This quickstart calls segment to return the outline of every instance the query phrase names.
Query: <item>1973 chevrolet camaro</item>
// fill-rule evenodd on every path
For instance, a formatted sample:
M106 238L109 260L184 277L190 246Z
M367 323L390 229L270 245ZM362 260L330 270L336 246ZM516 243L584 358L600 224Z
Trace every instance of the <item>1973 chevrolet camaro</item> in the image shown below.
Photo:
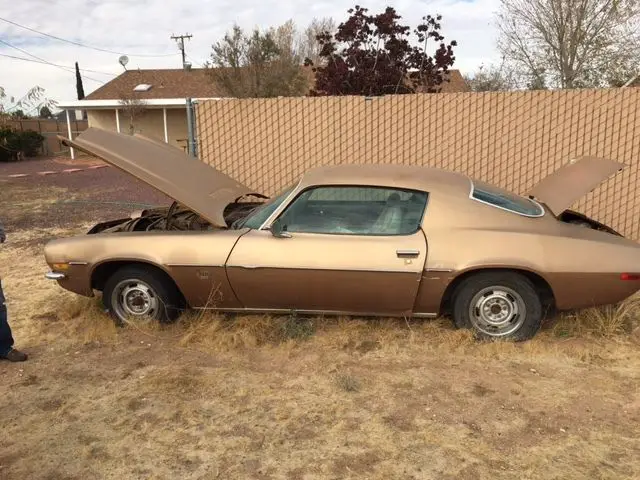
M101 290L104 304L118 323L137 318L171 322L185 308L218 310L228 312L255 312L433 317L449 314L458 328L473 328L479 337L524 340L535 335L546 313L616 303L640 290L640 245L602 224L566 208L624 167L621 163L589 157L568 164L539 183L524 197L454 172L419 166L379 165L345 165L314 168L270 200L176 148L152 139L89 128L73 141L61 138L66 145L93 155L155 187L176 201L169 207L146 210L131 217L98 224L85 235L50 241L44 253L51 271L45 275L70 291L90 297Z

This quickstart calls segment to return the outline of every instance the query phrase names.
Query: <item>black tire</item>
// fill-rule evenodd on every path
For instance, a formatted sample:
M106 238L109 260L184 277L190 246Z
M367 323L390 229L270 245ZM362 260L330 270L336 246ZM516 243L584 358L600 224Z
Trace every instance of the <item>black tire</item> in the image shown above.
M163 323L170 323L177 319L183 310L182 296L174 284L165 276L164 272L158 272L153 268L140 265L131 265L120 268L107 279L104 287L102 300L105 308L110 314L118 326L122 326L132 318L146 319ZM138 317L130 313L126 316L127 308L116 299L116 289L122 291L128 287L131 295L142 296L142 303L147 298L151 306L148 311ZM144 311L144 305L140 308Z
M484 272L471 275L462 281L455 289L452 300L452 314L455 327L462 329L472 329L478 338L485 340L501 340L523 341L532 338L539 330L544 316L542 301L535 287L529 279L522 275L514 272Z

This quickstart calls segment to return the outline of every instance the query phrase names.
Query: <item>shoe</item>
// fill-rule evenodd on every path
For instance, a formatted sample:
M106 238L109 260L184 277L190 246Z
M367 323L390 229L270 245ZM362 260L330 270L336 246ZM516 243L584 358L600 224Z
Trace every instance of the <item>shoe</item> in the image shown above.
M28 357L27 354L26 354L15 349L11 349L7 354L0 358L3 358L11 362L21 362L26 361Z

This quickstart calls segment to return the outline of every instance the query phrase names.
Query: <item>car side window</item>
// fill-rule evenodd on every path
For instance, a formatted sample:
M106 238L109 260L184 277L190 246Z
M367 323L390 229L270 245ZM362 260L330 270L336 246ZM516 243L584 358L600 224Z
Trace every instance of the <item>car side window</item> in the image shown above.
M301 193L282 214L278 220L281 227L289 232L354 235L409 235L415 233L420 227L428 196L426 192L391 188L352 186L328 186L311 188Z
M528 198L520 196L495 186L480 181L474 180L472 186L471 198L482 203L525 216L534 217L538 217L544 215L544 209L536 202Z

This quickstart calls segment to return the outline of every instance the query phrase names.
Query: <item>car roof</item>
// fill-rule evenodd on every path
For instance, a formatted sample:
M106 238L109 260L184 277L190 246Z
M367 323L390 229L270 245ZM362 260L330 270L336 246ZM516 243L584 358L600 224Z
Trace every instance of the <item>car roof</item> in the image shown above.
M451 193L468 195L471 187L471 181L469 177L460 173L433 167L414 165L380 164L343 164L339 165L326 165L311 169L301 178L301 188L322 185L364 185L392 187L426 191L430 193Z

